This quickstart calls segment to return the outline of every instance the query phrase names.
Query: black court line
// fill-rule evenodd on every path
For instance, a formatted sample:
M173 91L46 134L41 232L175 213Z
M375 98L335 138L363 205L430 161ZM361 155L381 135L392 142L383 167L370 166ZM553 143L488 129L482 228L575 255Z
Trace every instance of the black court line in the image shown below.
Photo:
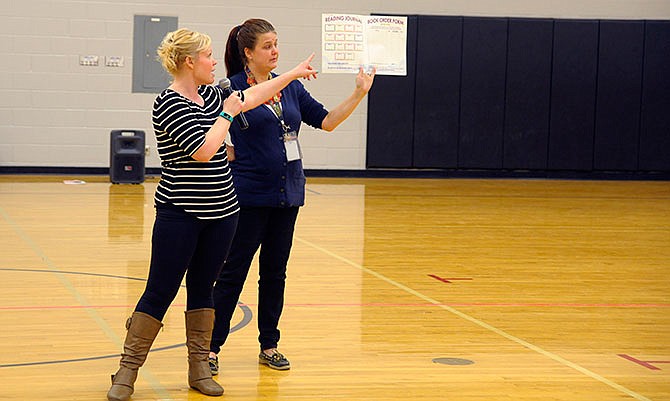
M71 359L53 360L8 364L0 364L0 368L17 367L55 364L99 360L113 358L118 358L122 354L111 354L105 355ZM56 273L113 278L140 281L146 281L146 279L142 278L105 274L67 271L40 269L22 269L0 268L0 271L29 272L34 273ZM243 319L234 326L230 328L230 333L236 332L250 323L252 318L252 313L250 308L239 301L237 306L243 311ZM153 349L148 352L155 352L173 349L185 346L187 343L181 343ZM183 284L181 287L184 288Z

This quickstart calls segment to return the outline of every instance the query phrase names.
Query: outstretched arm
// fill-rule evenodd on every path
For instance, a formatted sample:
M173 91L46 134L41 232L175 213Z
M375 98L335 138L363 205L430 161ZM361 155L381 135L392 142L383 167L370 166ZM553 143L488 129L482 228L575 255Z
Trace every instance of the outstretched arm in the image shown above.
M353 93L327 114L322 123L322 129L326 131L331 131L348 118L369 91L373 83L376 70L373 66L372 72L368 74L364 72L362 67L360 67L356 80L356 87Z
M308 58L286 73L279 75L273 79L261 83L244 90L244 106L242 111L250 110L265 102L289 84L294 80L300 78L308 78L306 79L316 78L317 72L310 64L314 56L313 52Z

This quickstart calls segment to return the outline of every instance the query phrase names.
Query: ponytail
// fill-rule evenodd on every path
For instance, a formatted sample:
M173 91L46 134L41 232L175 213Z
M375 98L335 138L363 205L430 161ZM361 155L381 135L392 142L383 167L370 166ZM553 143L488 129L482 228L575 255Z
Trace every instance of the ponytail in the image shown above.
M271 32L277 32L271 23L262 19L248 19L241 25L234 27L230 32L227 40L224 58L227 71L227 78L244 70L247 63L244 48L254 49L259 35Z
M228 78L244 70L245 63L243 57L243 53L241 53L238 44L238 36L242 25L238 25L231 30L228 37L224 58Z

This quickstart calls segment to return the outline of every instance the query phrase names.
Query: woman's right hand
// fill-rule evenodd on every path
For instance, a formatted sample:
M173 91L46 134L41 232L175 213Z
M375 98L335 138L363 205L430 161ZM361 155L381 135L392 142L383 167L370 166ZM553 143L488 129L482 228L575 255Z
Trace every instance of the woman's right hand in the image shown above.
M295 67L291 71L292 75L296 78L304 78L311 81L312 78L316 79L318 71L313 68L310 64L316 54L312 53L309 57Z
M223 107L223 111L224 111L234 117L240 113L243 109L244 103L238 95L239 92L234 92L224 100Z

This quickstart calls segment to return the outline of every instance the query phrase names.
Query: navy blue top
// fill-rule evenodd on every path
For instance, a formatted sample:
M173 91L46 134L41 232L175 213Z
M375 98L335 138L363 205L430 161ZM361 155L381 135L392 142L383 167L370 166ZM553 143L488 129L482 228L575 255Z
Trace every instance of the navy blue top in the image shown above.
M266 104L262 104L254 109L244 112L249 124L248 129L242 130L236 120L229 129L235 152L235 160L229 163L233 173L233 179L240 206L253 207L287 207L304 205L305 193L305 177L301 160L287 162L283 136L284 131L277 117ZM323 105L314 99L299 81L295 80L282 90L281 103L285 123L298 133L302 122L319 129L328 112ZM232 89L241 90L249 88L246 73L242 71L230 78Z

